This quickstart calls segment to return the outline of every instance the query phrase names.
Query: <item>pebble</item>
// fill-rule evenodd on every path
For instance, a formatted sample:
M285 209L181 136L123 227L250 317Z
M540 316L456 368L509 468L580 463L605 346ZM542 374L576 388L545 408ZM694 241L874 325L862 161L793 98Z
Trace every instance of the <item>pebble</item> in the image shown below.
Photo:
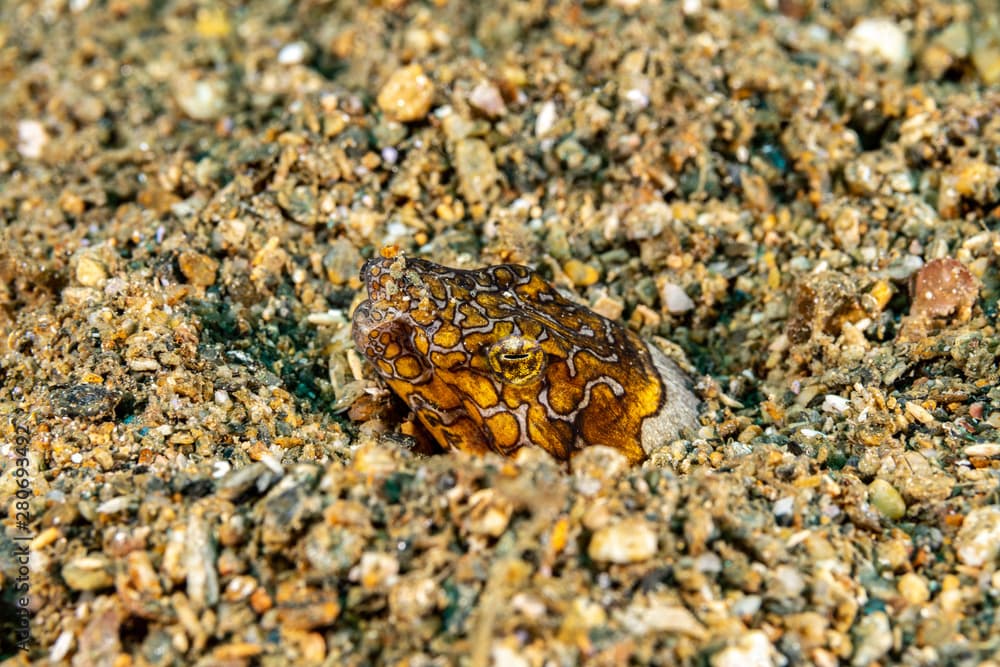
M912 503L935 502L942 502L950 496L956 483L955 478L950 474L931 462L919 452L909 451L902 454L902 461L892 482L908 502Z
M191 74L185 74L176 78L174 85L174 97L182 111L192 119L202 121L214 120L226 113L229 88L225 81L220 78L201 79Z
M421 120L429 113L434 96L434 85L419 64L412 64L398 69L391 74L378 93L377 102L379 107L389 119L403 123Z
M591 306L593 311L611 320L618 320L622 315L624 311L624 305L621 300L611 297L606 294L602 294Z
M778 664L775 659L776 651L765 633L759 630L752 630L740 635L732 645L718 652L710 658L709 663L714 667L773 667Z
M582 494L586 496L593 496L609 486L621 475L630 469L630 465L626 457L618 450L604 446L592 446L584 449L571 460L575 488Z
M933 78L940 78L959 61L963 60L968 57L971 46L971 34L968 24L962 21L957 21L952 23L934 37L921 55L921 63Z
M350 571L349 579L360 583L365 590L385 590L397 583L400 566L398 558L391 554L368 551L363 554L357 566Z
M906 511L906 504L898 490L890 483L878 477L869 486L869 502L881 513L889 519L897 520L903 517Z
M1000 505L991 505L974 509L968 513L955 539L954 546L958 558L963 564L973 567L982 567L994 564L1000 552Z
M887 268L887 274L892 280L902 281L907 279L916 272L925 264L921 257L908 253L892 261Z
M336 239L329 244L329 250L324 254L322 262L327 280L336 285L344 285L353 279L356 280L362 263L362 257L354 244L346 239Z
M673 212L663 201L654 201L634 208L624 219L624 225L627 238L638 241L646 239L651 239L661 234L670 224L673 219Z
M588 548L588 554L593 560L607 563L624 564L643 562L655 556L658 548L656 532L643 519L629 518L599 529L592 535Z
M501 667L530 667L532 663L527 659L512 648L500 642L494 642L490 650L491 664Z
M456 142L474 135L480 134L481 124L477 121L453 112L450 107L446 107L439 110L437 115L443 115L442 126L445 136L449 141Z
M955 21L945 28L933 38L932 43L941 47L951 56L958 59L963 59L969 56L971 45L971 35L968 23L961 21Z
M607 613L600 604L583 596L577 596L572 601L568 609L564 612L562 624L559 630L559 637L565 640L573 640L587 635L592 629L607 625Z
M880 567L887 568L893 572L902 572L910 566L910 560L913 554L913 543L903 532L892 531L888 539L879 542L876 548L876 561Z
M20 120L17 125L18 142L17 147L18 152L25 158L34 159L41 157L43 151L49 140L49 136L43 124L36 120Z
M586 287L597 283L600 278L600 272L592 265L574 258L569 260L563 265L563 269L570 280L576 287Z
M682 634L698 639L706 638L707 634L705 626L684 606L664 600L653 599L648 601L636 601L623 611L615 615L617 621L622 625L629 628L630 632L637 635L653 633L664 634Z
M806 587L807 583L802 574L797 568L785 565L780 565L773 570L773 574L768 581L768 592L777 599L793 599L798 598Z
M187 525L183 564L186 574L187 596L194 609L199 610L213 606L217 603L220 595L219 579L216 564L217 546L205 518L196 513L191 513Z
M853 631L855 642L854 651L851 662L852 667L868 667L886 655L892 647L893 641L891 629L888 616L883 611L876 611L861 618L857 623Z
M679 314L690 311L695 307L695 303L686 293L682 287L671 282L665 282L659 291L664 305L668 313L675 314Z
M736 600L731 607L731 612L738 617L751 617L758 613L763 603L763 598L758 595L745 595Z
M438 584L432 579L420 577L410 577L403 579L393 586L389 594L388 603L391 616L399 622L412 623L432 613L437 604L439 593Z
M911 286L912 303L909 314L924 317L945 317L957 312L969 309L978 297L979 282L960 261L949 258L943 258L930 261L916 273Z
M558 111L555 103L550 100L542 104L535 121L534 131L535 137L541 139L546 138L549 133L554 126L558 117Z
M96 609L79 635L77 643L78 647L71 661L72 667L107 666L116 665L115 659L121 652L120 628L124 616L121 610L113 606Z
M795 498L794 496L786 496L775 501L772 507L772 512L776 517L781 518L792 516L794 512Z
M345 528L318 525L310 530L303 544L303 552L307 561L316 572L328 576L335 576L347 573L361 559L366 543L364 536L358 531Z
M916 605L921 604L929 600L930 596L929 588L925 579L918 574L911 572L903 574L897 583L897 589L904 599L910 604Z
M498 183L499 175L493 154L487 143L480 139L462 139L455 145L453 158L459 181L459 192L468 204L488 204L495 200L499 193Z
M310 50L308 44L302 41L297 41L284 45L279 52L277 58L278 63L284 65L294 65L303 63L309 55Z
M483 489L474 493L469 499L469 513L464 522L465 527L469 532L498 538L507 529L513 510L513 506L510 501L492 489Z
M65 659L69 652L73 647L75 639L74 632L67 630L61 632L49 651L48 660L58 663Z
M494 84L485 80L478 83L469 95L469 104L474 108L491 118L495 118L505 114L506 108L502 96L498 88Z
M178 256L178 265L181 272L190 284L202 287L207 287L214 284L219 266L219 262L213 258L205 254L193 251L183 251Z
M80 256L77 262L75 273L76 280L81 285L88 287L102 287L106 282L108 278L108 272L104 263L99 259L89 254L85 254Z
M849 400L841 396L832 394L826 394L821 408L826 412L843 413L851 406Z
M586 167L594 166L594 164L588 160L588 152L580 142L572 138L567 138L559 143L556 147L555 154L569 171L586 171Z
M162 592L158 574L153 566L149 555L146 551L138 550L129 553L126 557L127 571L131 583L140 592L154 596L159 596Z
M216 227L214 232L222 243L220 244L226 249L234 249L239 248L247 234L247 222L238 219L222 220Z
M119 513L127 510L132 506L136 505L136 498L130 495L124 495L108 499L100 504L96 508L96 513L101 514L110 515Z
M103 418L111 415L120 397L101 384L88 382L71 385L67 387L54 390L52 396L52 402L58 414L72 417Z
M881 175L877 173L872 165L860 159L849 162L844 168L844 179L852 194L869 197L876 193L881 183ZM860 212L854 208L845 208L836 218L833 226L835 231L843 233L844 229L856 228L859 222Z
M937 421L931 413L925 408L915 401L907 401L905 408L908 415L916 421L928 426L935 424Z
M984 457L988 458L995 457L1000 457L1000 443L980 443L965 447L964 452L966 456L973 457Z
M336 591L326 592L311 592L308 596L303 595L304 599L280 605L275 609L277 620L283 627L294 630L306 631L330 625L338 618L341 610L339 596Z
M77 591L94 591L110 587L113 582L111 571L112 566L110 560L102 554L93 554L73 559L64 565L61 572L63 579L68 587Z
M975 35L972 48L971 59L979 77L986 86L994 86L1000 83L1000 20L996 20L991 24L979 25Z
M895 67L901 68L907 66L910 56L906 35L895 21L885 18L867 18L859 21L848 33L845 39L845 48L862 56L874 56Z

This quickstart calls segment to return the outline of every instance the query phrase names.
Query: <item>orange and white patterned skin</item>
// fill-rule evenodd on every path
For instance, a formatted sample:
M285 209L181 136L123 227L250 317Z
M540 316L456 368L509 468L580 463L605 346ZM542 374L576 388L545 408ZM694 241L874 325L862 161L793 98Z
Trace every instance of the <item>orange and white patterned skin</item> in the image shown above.
M370 297L356 308L352 323L355 343L392 389L405 401L433 437L445 448L510 455L523 446L534 445L563 461L585 446L602 444L620 450L632 463L643 461L653 448L676 438L682 429L696 424L698 401L689 388L688 377L661 352L618 324L566 299L531 269L518 265L499 265L476 270L460 270L401 256L370 259L360 273Z

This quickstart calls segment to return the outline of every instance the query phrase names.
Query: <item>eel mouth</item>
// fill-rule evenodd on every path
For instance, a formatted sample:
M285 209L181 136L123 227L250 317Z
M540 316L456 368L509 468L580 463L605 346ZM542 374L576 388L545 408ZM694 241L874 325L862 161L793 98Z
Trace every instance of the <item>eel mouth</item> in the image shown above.
M410 313L423 302L427 292L426 286L416 271L409 268L404 257L400 255L393 258L379 257L367 260L360 271L360 279L367 289L368 298L357 306L352 317L352 336L356 345L363 351L368 352L381 337L380 333L387 332L394 338L398 338L400 328L414 325Z
M370 300L377 302L387 302L398 309L405 310L426 297L429 293L428 286L420 274L422 266L418 260L407 261L403 254L392 258L379 257L367 260L360 271L360 280L366 286Z
M367 260L360 271L360 279L367 289L368 297L356 307L352 319L352 336L357 347L366 353L378 338L377 331L392 325L401 315L399 298L391 299L390 293L396 292L390 273L393 260L380 258Z

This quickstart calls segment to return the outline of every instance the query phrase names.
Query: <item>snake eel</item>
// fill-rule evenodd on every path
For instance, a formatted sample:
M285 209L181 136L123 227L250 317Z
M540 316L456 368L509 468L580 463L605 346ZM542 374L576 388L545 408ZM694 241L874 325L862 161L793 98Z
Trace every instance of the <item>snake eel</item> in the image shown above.
M653 448L677 438L683 429L695 426L699 402L685 373L661 351L619 324L565 298L535 272L523 265L503 264L475 270L453 269L421 259L389 254L366 261L360 273L369 297L354 310L352 332L355 343L391 389L403 399L435 441L447 449L507 455L532 444L565 461L586 446L605 445L622 452L633 464L645 460Z

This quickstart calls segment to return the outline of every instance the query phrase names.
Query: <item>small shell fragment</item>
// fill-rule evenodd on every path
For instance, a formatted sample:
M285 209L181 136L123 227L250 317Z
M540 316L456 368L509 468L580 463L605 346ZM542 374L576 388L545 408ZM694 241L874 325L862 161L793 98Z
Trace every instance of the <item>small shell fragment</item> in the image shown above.
M597 530L592 537L588 549L588 555L595 561L618 564L626 564L642 562L651 558L658 552L657 535L645 520L630 518Z

